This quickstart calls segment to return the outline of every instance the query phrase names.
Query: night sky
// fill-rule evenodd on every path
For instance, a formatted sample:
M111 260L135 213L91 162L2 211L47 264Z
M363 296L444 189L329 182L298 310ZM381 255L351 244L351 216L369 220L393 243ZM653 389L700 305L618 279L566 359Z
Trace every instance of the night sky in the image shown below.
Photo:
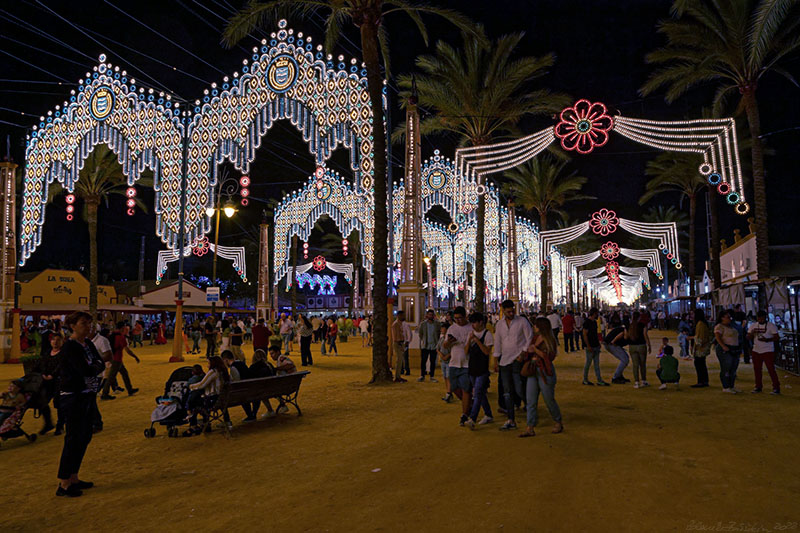
M23 162L26 128L68 97L69 91L95 64L99 53L106 53L110 62L127 70L142 85L168 88L172 93L194 100L212 83L237 70L256 41L251 39L228 51L219 44L223 21L243 2L220 0L170 0L130 2L121 0L49 1L22 0L0 7L1 35L0 133L11 136L11 156L18 162ZM627 116L666 120L700 117L700 107L709 104L713 89L703 87L668 107L661 93L644 99L637 93L650 71L643 56L664 42L654 29L658 20L669 15L670 2L637 0L451 1L438 2L483 23L490 38L514 31L526 32L519 53L537 55L553 52L558 56L553 70L539 83L552 90L603 103ZM799 90L778 75L767 75L759 86L763 134L774 154L766 160L772 244L796 244L800 220L793 212L799 200L792 154L800 140ZM268 200L300 187L314 168L314 161L293 126L284 121L269 131L251 168L251 205L221 226L221 243L233 245L256 237L256 229ZM587 156L573 157L573 168L591 179L583 191L599 200L568 205L571 219L583 220L600 207L607 207L630 219L642 218L638 200L645 188L644 164L660 152L612 134L609 144ZM165 247L155 235L153 211L126 217L122 198L100 209L100 273L113 279L136 278L141 235L146 236L146 279L154 276L156 251ZM48 208L42 244L23 269L36 271L49 266L76 268L88 263L88 237L83 222L65 223L63 198ZM415 57L428 51L410 19L397 15L386 21L392 38L392 75L412 71ZM731 242L735 226L746 232L746 222L721 201L721 237ZM459 43L458 30L438 18L428 17L431 46L438 39ZM706 258L705 201L698 202L698 270ZM424 138L423 157L429 157L435 147L452 157L456 138ZM322 42L321 18L314 20L290 20L289 26ZM358 33L349 28L334 54L357 55ZM527 134L554 123L547 117L524 123ZM400 176L403 146L394 146L394 176ZM340 148L330 166L345 172L346 154ZM186 272L202 273L210 261L189 261ZM656 198L651 204L679 205L678 194ZM785 63L787 70L800 78L800 61L797 57ZM404 117L393 94L392 122L397 125ZM40 33L54 36L74 49L46 40ZM152 205L152 193L140 193L143 200ZM232 274L221 261L220 275ZM142 25L113 7L122 8ZM21 83L13 80L29 80L47 83Z

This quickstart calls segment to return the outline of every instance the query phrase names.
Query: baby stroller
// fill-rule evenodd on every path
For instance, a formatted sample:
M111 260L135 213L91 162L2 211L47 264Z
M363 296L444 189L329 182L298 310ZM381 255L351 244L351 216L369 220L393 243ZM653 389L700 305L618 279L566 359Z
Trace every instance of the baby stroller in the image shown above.
M25 404L17 408L0 426L0 441L4 441L9 439L23 436L30 442L36 441L37 437L36 433L29 434L22 429L22 424L25 413L29 409L38 409L41 404L41 395L42 379L41 374L36 373L32 373L16 380L26 400Z
M157 406L151 414L151 426L144 430L144 437L149 438L154 437L156 433L155 424L158 423L167 427L168 437L178 437L178 426L187 423L186 401L189 393L189 386L188 381L192 376L192 367L187 366L174 370L165 384L164 394L156 398Z

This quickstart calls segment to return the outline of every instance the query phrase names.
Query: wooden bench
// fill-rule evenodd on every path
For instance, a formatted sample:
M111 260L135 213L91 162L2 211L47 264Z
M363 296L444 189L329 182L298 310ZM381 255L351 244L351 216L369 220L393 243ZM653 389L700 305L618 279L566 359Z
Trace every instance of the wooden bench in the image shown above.
M298 410L298 416L302 416L302 412L297 402L300 386L304 377L310 373L308 370L291 374L236 381L223 384L221 391L214 405L209 412L209 416L204 429L207 429L214 420L223 420L228 408L252 403L259 400L265 403L270 399L278 399L284 403L293 405ZM226 435L230 437L230 429L225 422Z

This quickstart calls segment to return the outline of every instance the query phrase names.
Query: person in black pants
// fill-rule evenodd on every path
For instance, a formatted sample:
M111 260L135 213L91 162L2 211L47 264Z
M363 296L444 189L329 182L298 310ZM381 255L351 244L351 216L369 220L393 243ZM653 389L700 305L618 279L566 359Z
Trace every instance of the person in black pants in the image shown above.
M313 361L311 349L313 330L312 324L305 315L300 314L298 323L297 332L300 337L300 342L301 362L302 366L313 365Z
M99 374L104 370L104 364L94 345L87 337L91 327L92 318L87 312L76 312L68 317L66 323L72 329L73 334L63 347L59 367L60 407L64 416L66 427L66 433L58 471L59 484L55 495L74 497L81 496L83 490L93 487L93 483L80 480L78 475L85 452L92 438L93 421L96 404L95 400L100 383Z

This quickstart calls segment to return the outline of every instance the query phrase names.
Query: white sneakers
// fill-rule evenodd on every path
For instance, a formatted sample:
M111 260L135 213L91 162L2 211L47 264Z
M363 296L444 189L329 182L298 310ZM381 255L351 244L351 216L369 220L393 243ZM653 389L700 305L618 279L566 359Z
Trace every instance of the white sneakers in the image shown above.
M663 390L667 389L667 385L668 384L664 383L659 386L659 390Z
M637 389L640 388L640 383L639 381L635 381L633 387L633 388Z
M478 423L478 425L483 425L491 423L494 421L492 417L484 416Z
M723 388L722 391L724 393L736 394L739 392L734 388Z

